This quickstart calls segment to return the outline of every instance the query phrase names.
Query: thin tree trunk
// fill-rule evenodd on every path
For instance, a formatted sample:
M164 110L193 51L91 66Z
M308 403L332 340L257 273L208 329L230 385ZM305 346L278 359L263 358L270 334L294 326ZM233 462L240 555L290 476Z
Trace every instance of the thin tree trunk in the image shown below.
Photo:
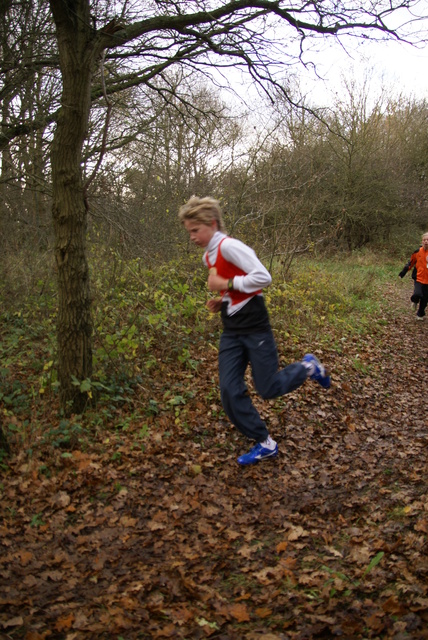
M81 381L92 376L92 327L90 281L86 250L87 211L85 202L81 167L82 147L86 135L90 110L90 95L93 65L91 50L91 29L86 0L73 2L73 12L69 11L68 3L51 0L51 6L56 24L63 84L62 104L51 152L53 194L53 225L55 237L55 255L58 283L58 310L57 329L58 351L58 371L61 406L67 412L81 413L84 409L87 401L87 394L80 392L79 386L73 383L73 378Z

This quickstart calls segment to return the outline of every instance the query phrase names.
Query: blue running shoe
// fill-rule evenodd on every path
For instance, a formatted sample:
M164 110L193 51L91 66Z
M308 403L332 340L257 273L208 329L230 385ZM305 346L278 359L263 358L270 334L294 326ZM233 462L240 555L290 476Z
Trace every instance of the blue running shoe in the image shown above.
M264 447L258 442L248 453L241 456L237 460L240 465L248 465L256 463L263 459L271 457L276 457L278 453L278 448L277 443L274 449L269 449Z
M319 361L313 354L306 354L302 361L313 365L314 371L309 377L319 383L323 388L328 389L331 385L331 378L326 372L324 367Z

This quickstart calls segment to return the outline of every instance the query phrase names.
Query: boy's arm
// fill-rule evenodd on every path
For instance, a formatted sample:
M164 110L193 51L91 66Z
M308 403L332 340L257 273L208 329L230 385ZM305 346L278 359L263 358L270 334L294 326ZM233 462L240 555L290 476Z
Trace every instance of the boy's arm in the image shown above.
M409 263L409 270L413 268L416 264L417 260L418 253L419 255L420 248L413 252L413 253L411 256Z
M223 278L215 273L209 273L208 280L207 279L208 289L213 292L216 291L223 291L227 289L229 284L229 280Z
M399 275L400 278L403 278L407 273L410 267L410 259L403 268L398 275Z
M206 306L210 312L215 313L220 311L222 306L222 298L213 298L209 300L208 300L206 304Z
M399 273L399 277L403 278L410 269L415 266L417 258L417 254L419 253L420 249L419 247L418 249L413 252L410 259Z
M269 286L272 280L271 275L258 258L254 250L246 245L242 242L233 238L228 238L222 243L221 250L222 254L226 260L234 264L247 274L244 276L235 276L233 279L233 288L244 293L251 293Z

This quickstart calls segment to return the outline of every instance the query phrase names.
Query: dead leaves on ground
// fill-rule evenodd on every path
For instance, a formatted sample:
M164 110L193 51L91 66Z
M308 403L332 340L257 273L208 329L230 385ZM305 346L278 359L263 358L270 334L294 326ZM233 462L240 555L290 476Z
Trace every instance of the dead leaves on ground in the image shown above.
M255 399L280 447L279 458L251 468L238 468L235 458L249 446L222 418L210 384L215 375L215 362L204 364L206 375L191 382L196 396L178 411L153 418L143 451L135 445L132 428L121 434L121 457L115 459L104 437L90 450L76 450L67 458L52 459L50 478L40 471L40 460L17 458L3 479L0 572L0 628L6 638L44 639L133 638L208 638L262 640L329 638L428 638L428 518L427 467L426 366L422 347L426 342L426 327L409 328L405 317L397 315L383 332L379 329L363 342L351 342L340 352L322 352L333 373L333 387L327 393L310 383L287 397L267 403Z

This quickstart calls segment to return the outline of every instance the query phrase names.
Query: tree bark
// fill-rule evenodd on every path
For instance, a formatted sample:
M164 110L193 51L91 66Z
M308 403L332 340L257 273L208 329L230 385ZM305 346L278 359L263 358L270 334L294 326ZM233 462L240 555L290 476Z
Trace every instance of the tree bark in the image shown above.
M55 256L58 284L58 312L57 329L58 351L58 372L61 406L67 412L80 413L84 410L88 397L86 393L82 393L79 386L73 383L73 378L81 381L92 376L92 329L90 281L86 250L87 208L85 201L81 162L83 142L86 136L91 103L91 86L94 63L94 35L91 26L87 0L68 3L51 0L50 4L56 25L63 85L60 111L51 151L53 198L52 212L55 241Z

